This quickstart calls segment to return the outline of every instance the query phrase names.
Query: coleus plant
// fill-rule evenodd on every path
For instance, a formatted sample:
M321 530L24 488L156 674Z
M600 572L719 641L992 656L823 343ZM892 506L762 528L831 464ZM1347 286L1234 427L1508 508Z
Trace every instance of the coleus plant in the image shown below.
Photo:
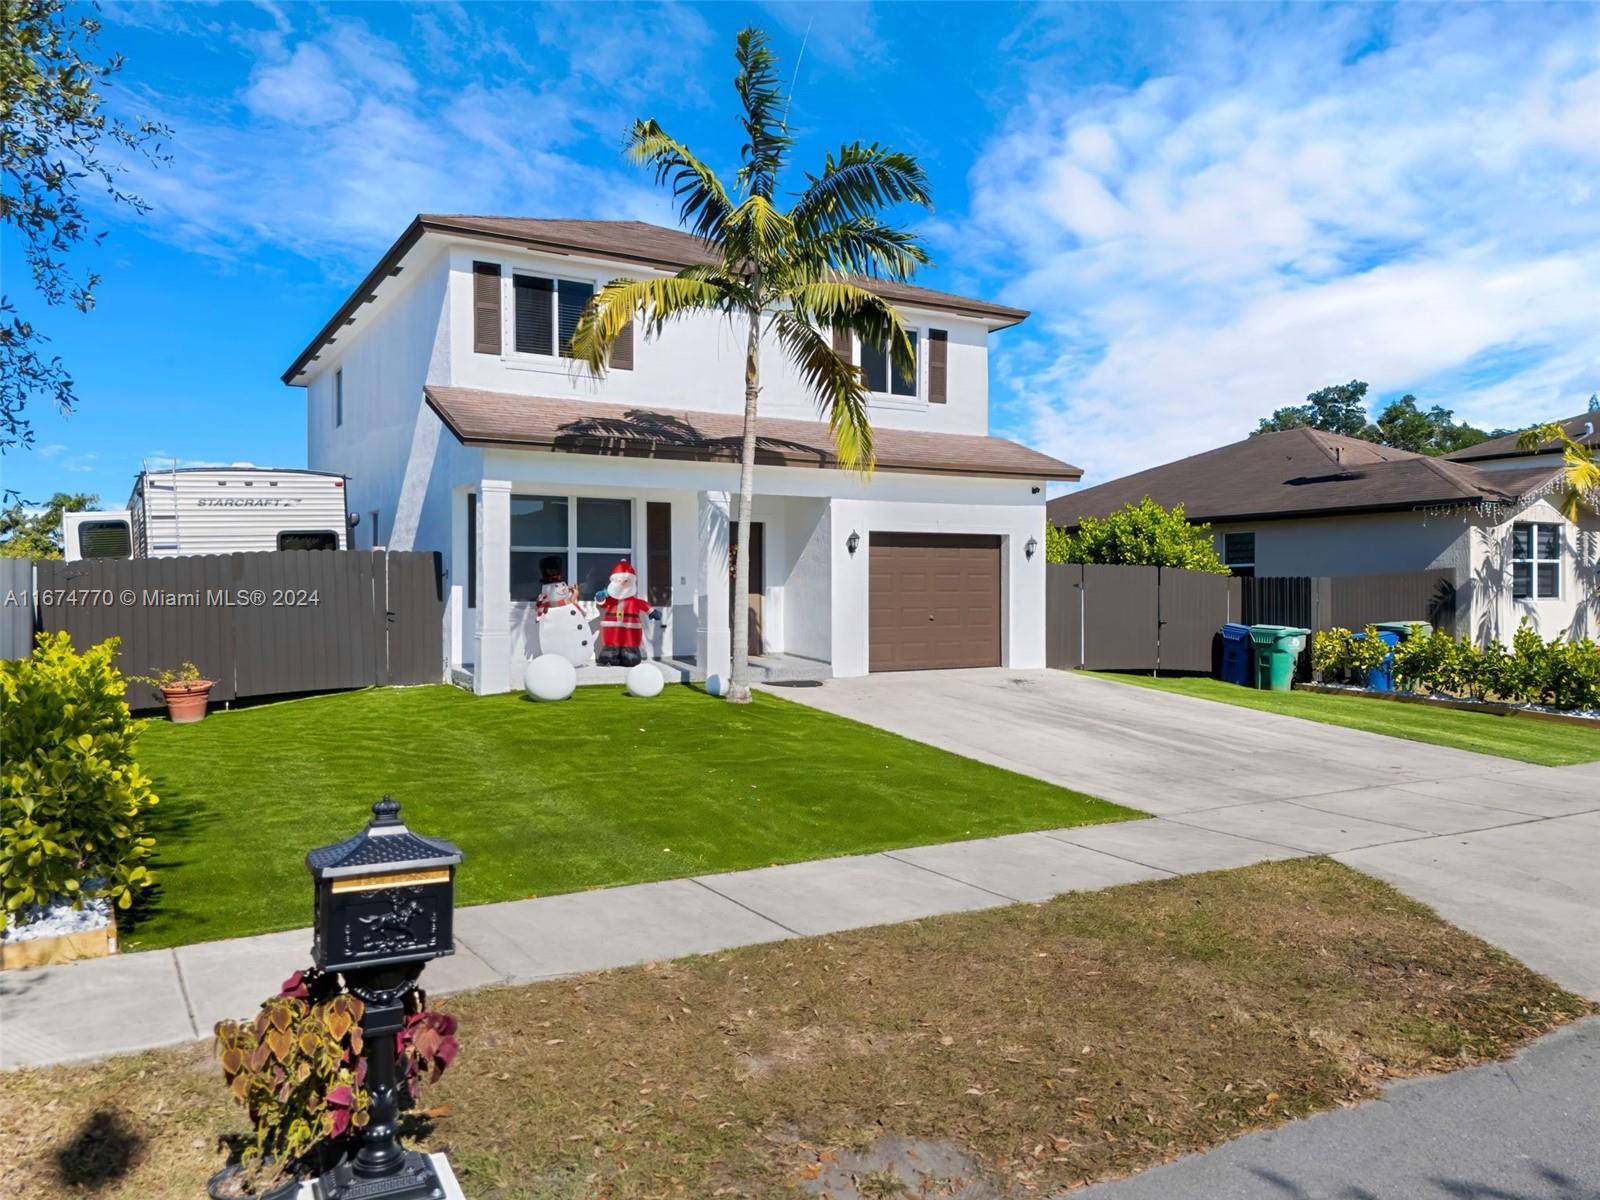
M360 999L343 991L336 975L310 969L294 973L251 1021L222 1021L215 1027L223 1074L232 1094L248 1110L254 1136L241 1154L241 1163L254 1174L269 1160L285 1173L320 1148L340 1149L368 1124L369 1110ZM426 1010L424 993L419 989L410 993L404 1026L396 1036L398 1090L401 1109L414 1106L422 1080L436 1081L458 1054L455 1017Z

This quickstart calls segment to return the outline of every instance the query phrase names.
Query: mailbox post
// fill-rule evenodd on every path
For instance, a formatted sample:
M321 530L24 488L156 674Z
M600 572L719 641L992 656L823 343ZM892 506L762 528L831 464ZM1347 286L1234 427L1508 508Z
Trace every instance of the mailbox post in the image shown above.
M342 975L346 987L364 1003L363 1029L367 1071L365 1084L370 1096L369 1121L356 1154L317 1180L316 1195L322 1200L442 1200L446 1192L427 1156L403 1148L398 1139L396 1036L404 1026L407 1000L428 960L453 953L453 891L455 870L463 856L453 843L412 833L399 818L400 805L387 796L372 806L373 819L359 835L309 852L305 861L315 883L313 961L318 968Z

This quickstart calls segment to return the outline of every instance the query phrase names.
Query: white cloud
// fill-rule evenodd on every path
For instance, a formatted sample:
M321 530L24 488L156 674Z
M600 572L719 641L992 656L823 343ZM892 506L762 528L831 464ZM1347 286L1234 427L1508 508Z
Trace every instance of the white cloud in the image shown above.
M1138 84L1069 90L1042 79L973 168L970 218L941 234L969 266L985 258L1011 281L1008 298L1036 312L999 360L1016 432L1082 466L1095 482L1244 436L1260 416L1325 384L1361 377L1383 395L1410 389L1481 423L1511 425L1579 410L1600 376L1600 209L1592 182L1600 165L1600 17L1595 9L1406 9L1321 12L1300 8L1266 20L1255 10L1176 16L1165 64Z

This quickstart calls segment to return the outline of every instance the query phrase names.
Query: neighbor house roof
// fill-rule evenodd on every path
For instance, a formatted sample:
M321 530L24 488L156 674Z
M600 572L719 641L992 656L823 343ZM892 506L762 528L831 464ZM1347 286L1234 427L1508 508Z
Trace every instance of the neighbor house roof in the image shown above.
M742 442L743 414L657 410L580 400L536 397L428 384L425 400L464 445L503 446L599 455L738 462ZM1060 481L1080 479L1081 469L1002 438L879 428L873 430L878 470ZM827 468L839 466L831 432L826 423L765 417L757 419L757 462L772 465Z
M1561 447L1558 441L1547 441L1534 450L1520 450L1518 444L1522 435L1520 431L1492 439L1451 453L1443 457L1455 462L1472 462L1499 458L1531 456L1558 452ZM1559 422L1569 436L1586 445L1600 447L1600 413L1587 411L1579 415Z
M545 219L462 215L420 214L282 375L283 382L292 384L326 344L335 340L340 327L354 323L360 307L373 300L382 281L403 271L403 261L414 245L429 233L498 242L538 252L560 255L581 254L669 271L715 259L703 240L681 231L637 221ZM895 303L977 318L998 329L1019 323L1030 314L1025 310L903 283L874 280L866 282L873 292Z
M1051 523L1073 529L1087 516L1102 517L1149 496L1167 508L1181 502L1189 519L1199 521L1304 517L1470 503L1511 503L1544 485L1559 468L1553 466L1523 471L1489 472L1340 435L1304 428L1259 435L1057 498L1047 505Z

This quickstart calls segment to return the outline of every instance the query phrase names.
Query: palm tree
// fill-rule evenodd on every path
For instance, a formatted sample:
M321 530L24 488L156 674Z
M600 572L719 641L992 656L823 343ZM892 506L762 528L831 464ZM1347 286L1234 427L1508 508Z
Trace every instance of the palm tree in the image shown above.
M1578 520L1581 503L1586 499L1592 504L1600 504L1600 465L1597 461L1594 448L1571 437L1562 424L1551 422L1536 426L1522 434L1518 442L1518 449L1525 451L1537 451L1540 447L1553 442L1561 445L1568 491L1562 503L1561 510L1568 519L1574 522Z
M653 335L677 319L710 312L746 328L744 412L733 605L730 701L748 703L748 622L737 618L748 609L748 562L761 356L764 338L773 337L800 375L829 424L841 466L869 474L873 464L872 434L866 410L867 392L861 370L836 353L826 330L846 330L866 345L886 346L894 369L904 374L914 370L914 352L897 310L869 289L872 279L903 281L929 259L914 234L890 226L879 213L901 202L931 207L925 173L914 157L874 144L847 143L780 208L777 191L793 144L786 127L787 104L764 33L752 26L737 36L735 88L740 100L741 163L730 189L707 164L651 120L636 121L624 146L627 159L653 171L657 183L671 187L682 224L705 243L710 261L658 279L617 279L600 290L583 313L572 338L572 355L596 376L604 374L611 344L632 320Z

